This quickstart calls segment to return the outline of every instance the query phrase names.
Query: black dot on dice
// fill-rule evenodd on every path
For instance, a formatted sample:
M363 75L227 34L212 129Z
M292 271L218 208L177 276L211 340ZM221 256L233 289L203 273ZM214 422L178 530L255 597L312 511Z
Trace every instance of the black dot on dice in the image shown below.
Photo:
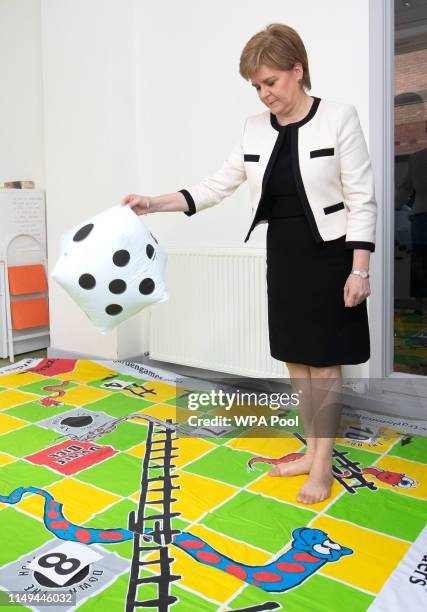
M130 259L130 255L128 251L126 250L119 250L114 253L113 258L113 263L117 266L121 267L125 266L129 263Z
M80 416L64 418L61 422L62 425L65 425L71 427L83 427L89 425L93 422L93 418L91 416L87 415L80 415Z
M121 313L123 309L120 305L116 304L110 304L105 308L106 313L112 316L117 315Z
M114 294L121 294L125 292L127 288L126 282L121 279L115 279L109 283L109 290Z
M90 274L84 274L80 276L79 281L79 285L84 289L85 289L89 290L94 288L96 284L96 281L94 277Z
M151 294L154 290L155 289L155 285L154 281L150 278L146 278L140 283L139 288L139 290L143 295L147 295Z
M153 257L154 251L154 247L150 244L148 244L146 248L146 251L147 257L151 259Z
M94 224L87 224L81 228L77 231L73 238L73 241L78 242L82 241L88 237L92 230L94 226Z

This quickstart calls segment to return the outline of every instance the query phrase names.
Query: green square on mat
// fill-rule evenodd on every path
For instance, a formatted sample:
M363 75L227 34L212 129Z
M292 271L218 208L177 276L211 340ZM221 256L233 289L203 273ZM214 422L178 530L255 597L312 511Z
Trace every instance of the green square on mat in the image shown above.
M354 523L360 526L372 529L381 533L411 541L415 540L425 525L425 502L408 496L383 489L373 491L366 489L358 489L355 495L346 494L342 496L327 510L325 514Z
M8 495L16 488L25 486L42 487L48 486L53 483L63 479L63 476L56 473L47 467L35 465L21 460L7 464L2 467L0 471L0 495Z
M34 423L67 411L74 409L74 406L66 405L47 407L42 406L37 400L29 403L10 408L3 411L3 412L28 421Z
M58 437L58 432L47 430L34 425L30 425L17 430L0 436L0 450L16 457L22 457L34 453L43 449L52 444Z
M129 572L126 573L117 578L113 583L106 588L85 600L85 601L73 609L74 611L85 612L100 612L100 610L115 612L125 610L129 579Z
M402 444L403 439L397 442L390 450L387 454L391 456L394 456L427 464L427 437L417 436L413 436L409 443Z
M140 487L142 468L142 460L127 454L119 454L85 470L74 476L75 479L98 486L110 492L126 497L138 491Z
M118 388L113 385L107 386L113 381L120 380L120 381L138 384L143 384L148 381L131 376L120 374L115 374L105 378L93 381L86 383L88 387L93 387L107 391L112 392L118 392L120 393L123 389Z
M106 510L99 513L85 523L84 527L103 528L101 529L121 528L128 529L128 516L131 511L137 512L139 505L135 502L127 499L119 502ZM124 542L118 543L104 544L103 546L109 550L116 552L125 558L132 559L133 540L129 540ZM172 520L172 528L183 531L188 526L187 522L182 520L175 516ZM146 516L160 514L160 510L156 508L147 505L146 510Z
M99 438L96 442L100 444L110 445L117 450L126 450L143 442L146 440L148 428L144 425L139 425L127 422L123 422L118 424L115 430Z
M0 566L4 565L19 558L26 553L30 553L35 549L52 539L52 535L39 520L30 517L12 508L5 508L0 511L0 532L2 535L2 543L0 549Z
M346 609L352 612L365 612L373 601L376 598L350 586L318 574L314 574L298 586L288 591L280 593L268 593L259 588L249 585L244 588L229 604L232 609L241 609L262 604L268 600L278 602L286 612L341 612Z
M193 473L226 483L241 487L246 485L256 479L260 476L260 472L248 471L247 462L255 455L243 451L237 452L229 447L219 446L202 457L191 462L184 467L182 471ZM263 471L267 471L271 466L263 464Z
M83 525L85 527L90 527L104 529L120 528L124 529L128 529L128 516L131 511L137 511L138 507L137 503L126 499L115 504L104 511L98 513ZM133 550L133 539L122 542L102 545L109 551L114 552L125 558L131 559Z
M35 382L20 386L16 389L26 392L32 393L43 396L54 395L56 391L67 391L78 385L70 380L66 386L63 380L57 379L46 378L45 380ZM43 388L55 386L58 386L58 389L52 389L46 390Z
M91 403L85 404L85 408L89 410L105 412L111 416L116 417L126 416L140 411L151 406L152 402L147 401L143 399L134 397L129 397L122 394L113 394L109 396Z
M273 553L280 551L291 539L291 532L296 528L305 526L317 515L313 511L307 510L269 498L244 491L242 491L234 497L206 515L200 523L212 529Z

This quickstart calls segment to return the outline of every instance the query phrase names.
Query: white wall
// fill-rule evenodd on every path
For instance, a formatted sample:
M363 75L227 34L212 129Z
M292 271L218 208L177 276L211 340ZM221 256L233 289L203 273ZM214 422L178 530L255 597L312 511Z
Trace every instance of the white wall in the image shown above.
M0 0L0 64L1 84L0 107L0 182L15 180L33 180L40 189L45 187L44 169L41 64L40 7L40 0Z
M245 117L265 110L250 83L243 80L238 71L240 54L246 42L252 35L272 22L286 23L297 30L304 41L308 53L313 94L333 100L351 102L357 106L366 138L369 142L369 0L298 0L265 0L261 3L254 0L217 0L211 3L182 0L178 3L154 3L143 0L134 0L135 18L138 160L138 180L131 190L149 195L171 192L191 185L219 167L237 140ZM235 194L219 205L190 218L178 212L146 217L148 226L166 247L243 247L251 216L246 185L242 185ZM255 229L247 246L265 246L266 224ZM345 367L344 374L350 376L368 376L369 364Z
M312 83L312 94L334 100L351 102L357 106L367 139L369 128L369 0L298 0L265 0L261 3L254 0L217 0L211 3L182 0L178 2L155 3L142 0L134 0L135 11L138 142L138 181L131 189L149 195L170 192L191 185L219 167L237 140L245 116L266 110L249 82L244 81L238 72L240 54L246 42L252 35L272 22L286 23L300 32L307 49ZM250 216L246 186L242 185L236 193L220 205L189 218L181 213L171 213L149 217L148 222L154 234L167 246L242 246L249 226ZM248 245L264 247L266 225L254 230Z
M239 53L250 36L270 22L284 22L297 29L304 39L309 54L313 95L351 102L357 106L368 139L369 81L369 0L298 0L265 0L261 3L250 0L203 2L188 0L154 3L147 0L41 0L42 73L35 71L43 82L49 253L51 267L59 254L59 237L68 228L114 204L125 194L132 191L149 194L164 193L188 186L218 168L238 138L244 117L264 110L253 89L238 73ZM104 357L125 357L143 352L147 347L146 317L142 315L119 327L119 331L105 336L98 334L77 307L58 286L51 284L52 351L82 353ZM201 246L242 246L250 220L246 185L242 186L237 193L219 206L190 218L179 212L146 217L148 226L166 247ZM249 246L264 246L264 226L255 229ZM36 33L39 24L35 15L26 12ZM21 2L35 8L38 2Z
M42 29L45 139L46 145L46 176L50 270L59 255L59 238L62 233L91 216L118 203L122 195L135 180L136 160L135 133L135 105L132 24L132 4L130 0L42 0ZM65 351L110 358L119 356L117 331L101 336L80 310L57 284L52 281L50 291L52 351ZM95 258L104 254L94 253ZM108 255L108 243L104 252ZM136 318L132 324L137 327Z

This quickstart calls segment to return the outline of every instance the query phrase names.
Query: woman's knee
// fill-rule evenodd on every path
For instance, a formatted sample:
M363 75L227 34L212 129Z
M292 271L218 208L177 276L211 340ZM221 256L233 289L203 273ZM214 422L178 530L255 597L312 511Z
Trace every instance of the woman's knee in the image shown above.
M291 378L296 379L310 379L310 367L306 365L286 362L287 367Z
M337 365L337 366L317 367L309 366L310 373L310 378L327 379L337 379L341 377L341 366Z

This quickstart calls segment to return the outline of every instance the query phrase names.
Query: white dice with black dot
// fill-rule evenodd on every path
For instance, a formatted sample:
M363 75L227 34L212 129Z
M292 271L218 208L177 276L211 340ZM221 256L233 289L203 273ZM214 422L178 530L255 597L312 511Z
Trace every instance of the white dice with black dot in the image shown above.
M88 316L96 328L104 333L114 329L117 325L151 304L164 301L168 299L164 278L166 259L166 254L138 216L127 206L116 206L85 221L65 234L61 241L61 255L51 274Z

